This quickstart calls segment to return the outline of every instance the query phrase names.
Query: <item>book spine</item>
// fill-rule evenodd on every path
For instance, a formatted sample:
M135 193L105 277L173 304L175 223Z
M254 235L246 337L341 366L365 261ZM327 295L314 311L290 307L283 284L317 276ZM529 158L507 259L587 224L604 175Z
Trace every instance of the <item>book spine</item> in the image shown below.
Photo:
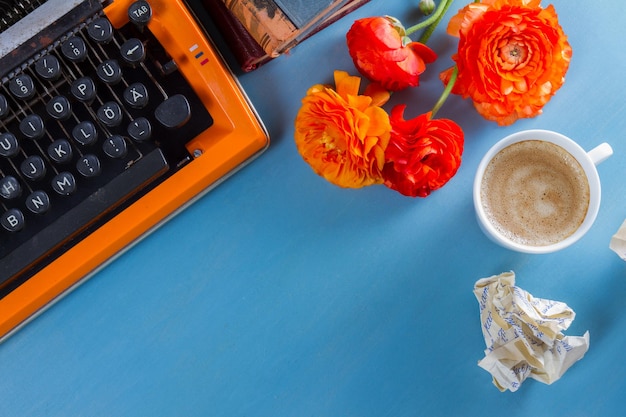
M225 5L235 17L237 17L250 34L264 50L268 56L273 57L280 55L280 49L282 45L297 34L299 30L276 4L271 0L223 0Z
M202 4L222 36L240 67L242 71L249 72L254 70L263 64L272 59L263 49L260 45L250 34L240 21L231 12L227 7L223 0L202 0Z

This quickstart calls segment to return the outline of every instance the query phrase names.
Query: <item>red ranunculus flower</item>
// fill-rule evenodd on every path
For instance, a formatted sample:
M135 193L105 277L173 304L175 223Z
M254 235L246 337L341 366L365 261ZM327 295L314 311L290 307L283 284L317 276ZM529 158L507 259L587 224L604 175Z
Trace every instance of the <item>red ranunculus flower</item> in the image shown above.
M464 135L462 129L453 120L443 119L431 119L431 111L409 120L404 119L405 105L397 105L392 109L390 120L392 127L390 141L385 152L386 163L383 169L384 184L406 196L418 197L426 197L434 190L441 188L455 175L461 163L464 141Z
M412 41L407 37L404 26L395 18L388 16L384 17L372 17L356 20L346 35L348 49L356 67L360 73L371 80L379 83L388 90L395 91L419 84L419 75L425 71L426 63L432 63L437 57L436 53L427 46L421 43Z
M448 33L459 38L458 52L452 57L458 68L458 78L451 92L471 98L478 112L484 117L501 125L510 125L519 118L531 118L541 113L543 107L563 84L572 54L572 50L558 21L555 8L551 5L544 9L540 5L540 0L482 0L481 2L468 4L451 18L447 29ZM444 83L448 82L452 70L447 70L440 75Z

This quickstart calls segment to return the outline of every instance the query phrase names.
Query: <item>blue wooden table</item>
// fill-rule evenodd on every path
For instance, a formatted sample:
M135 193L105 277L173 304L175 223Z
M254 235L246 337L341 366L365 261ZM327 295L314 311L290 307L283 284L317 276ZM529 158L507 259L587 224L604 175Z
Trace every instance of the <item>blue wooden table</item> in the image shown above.
M504 128L483 120L466 100L451 96L439 115L455 119L466 133L464 159L458 174L443 188L425 199L411 199L379 185L354 191L337 188L314 174L298 155L293 140L293 121L308 86L330 81L334 68L356 73L345 47L344 36L354 18L390 13L410 24L418 1L375 0L254 72L239 77L271 133L272 145L264 155L158 230L0 345L0 416L154 416L271 417L532 416L623 416L626 375L626 263L609 249L609 240L626 218L626 99L623 92L626 63L623 3L606 0L592 2L553 1L574 51L566 83L539 116ZM599 166L604 198L596 223L582 240L557 254L539 255L518 254L494 245L479 231L472 208L472 183L480 158L494 142L514 131L537 128L555 130L574 138L587 150L606 140L616 153ZM591 334L588 354L551 386L528 379L517 392L499 392L491 382L491 375L476 365L484 355L478 307L472 288L477 279L513 270L519 286L536 296L566 302L577 315L567 335ZM408 103L413 114L427 111L441 91L437 73L448 66L457 40L445 34L443 23L428 42L441 56L422 76L420 88L395 94L393 100ZM456 0L449 15L466 3Z

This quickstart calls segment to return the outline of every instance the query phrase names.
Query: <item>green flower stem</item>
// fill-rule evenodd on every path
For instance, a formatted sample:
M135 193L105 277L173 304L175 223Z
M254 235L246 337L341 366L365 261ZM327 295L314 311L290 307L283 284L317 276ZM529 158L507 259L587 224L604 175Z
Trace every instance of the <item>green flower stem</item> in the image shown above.
M435 22L432 23L424 32L420 38L418 42L425 44L432 34L438 25L445 15L448 9L454 1L452 0L443 0L442 3L444 4L441 12Z
M458 74L458 67L455 65L449 81L439 99L432 109L431 119L434 119L435 115L439 110L445 102L451 91L456 81Z
M451 4L454 0L442 0L434 13L425 20L405 30L407 36L412 34L421 29L428 27L428 29L424 35L420 39L420 43L425 43L426 40L430 35L439 22L443 17L447 9ZM427 32L428 34L425 39L423 39Z

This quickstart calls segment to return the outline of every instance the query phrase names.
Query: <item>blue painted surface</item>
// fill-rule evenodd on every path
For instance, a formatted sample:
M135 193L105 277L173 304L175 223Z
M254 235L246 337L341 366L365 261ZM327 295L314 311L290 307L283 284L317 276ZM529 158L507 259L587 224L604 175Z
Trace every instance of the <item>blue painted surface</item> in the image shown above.
M439 115L454 118L467 133L464 161L455 179L426 199L410 199L380 186L357 190L338 189L316 176L300 158L293 143L293 121L302 96L311 84L330 81L333 68L355 72L345 49L344 35L354 18L389 13L408 23L417 16L408 1L376 0L296 47L292 52L240 78L274 138L267 153L141 242L0 346L0 416L314 416L335 417L474 416L622 416L626 386L626 264L607 248L611 237L626 218L626 123L623 72L626 65L622 3L604 0L589 4L559 0L552 1L575 52L566 83L538 117L504 128L484 121L467 102L453 96ZM532 128L553 129L576 139L586 150L608 140L616 154L599 166L604 198L596 224L580 242L558 253L542 256L519 254L497 247L481 234L473 215L471 196L473 176L481 157L496 140L515 131ZM518 285L537 297L564 301L578 313L566 335L581 335L589 329L591 342L588 354L550 387L529 379L517 393L500 393L491 383L491 375L477 366L484 348L473 284L477 279L510 270L516 272ZM395 94L392 100L410 102L409 112L416 114L427 110L442 90L436 75L447 66L455 43L440 27L428 42L441 56L422 78L422 85L416 90ZM456 0L451 12L466 3Z

